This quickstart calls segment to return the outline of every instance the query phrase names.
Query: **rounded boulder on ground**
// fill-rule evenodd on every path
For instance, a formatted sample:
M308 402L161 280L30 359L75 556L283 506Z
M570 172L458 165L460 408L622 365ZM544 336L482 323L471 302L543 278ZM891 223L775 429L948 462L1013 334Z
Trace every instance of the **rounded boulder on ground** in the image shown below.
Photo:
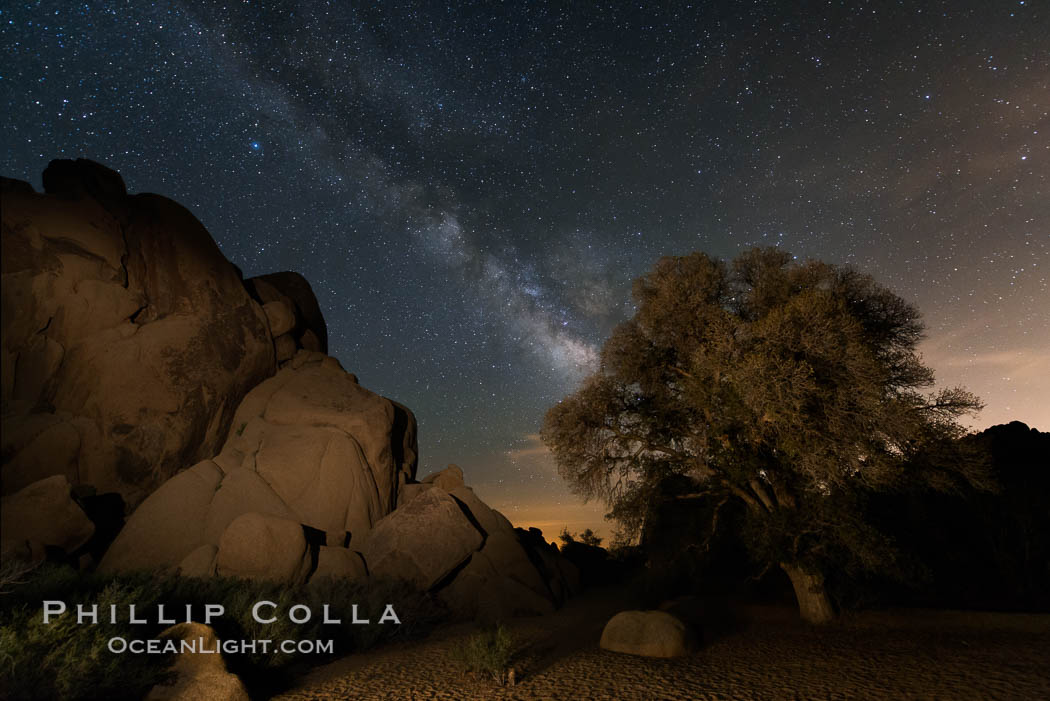
M161 640L188 641L193 647L193 651L179 652L174 665L175 678L172 683L153 686L145 701L251 701L244 686L236 675L229 673L221 655L215 652L220 641L211 627L195 622L179 623L167 629L158 636Z
M682 621L663 611L624 611L615 615L606 625L599 642L602 649L646 657L667 658L683 656L691 653L696 647L695 639L688 627Z

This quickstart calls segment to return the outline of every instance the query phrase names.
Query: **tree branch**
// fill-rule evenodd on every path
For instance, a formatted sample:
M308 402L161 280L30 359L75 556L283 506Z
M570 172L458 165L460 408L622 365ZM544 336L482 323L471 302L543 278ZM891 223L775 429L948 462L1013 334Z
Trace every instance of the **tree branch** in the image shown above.
M666 367L671 370L677 373L686 378L693 379L693 375L689 373L674 365L667 365Z
M773 481L772 486L774 494L779 504L784 507L793 509L797 506L797 502L793 494L791 494L779 481Z
M725 480L724 483L731 493L738 497L746 503L751 510L757 513L762 511L762 507L758 501L751 495L742 489Z
M751 488L761 501L769 513L773 513L776 508L769 494L757 479L756 477L748 481Z
M728 500L730 495L724 495L715 507L712 516L709 533L700 547L703 554L709 551L711 542L715 535L721 509Z
M612 426L606 425L602 428L611 433L614 437L623 441L637 443L653 453L661 453L673 457L680 458L684 457L680 452L669 449L665 447L654 445L648 440L632 432L626 432Z

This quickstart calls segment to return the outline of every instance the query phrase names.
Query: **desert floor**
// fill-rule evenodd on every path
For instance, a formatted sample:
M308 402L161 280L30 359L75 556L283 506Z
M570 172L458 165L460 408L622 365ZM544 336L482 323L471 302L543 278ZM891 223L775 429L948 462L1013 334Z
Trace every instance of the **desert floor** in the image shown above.
M508 624L516 643L516 685L503 687L465 674L449 652L474 629L466 624L442 627L423 640L392 644L364 654L353 655L314 670L289 691L274 698L283 701L351 699L603 699L615 700L706 699L946 699L972 701L980 699L1050 700L1050 615L1012 614L917 610L857 613L819 630L803 624L790 607L728 607L724 604L694 604L683 616L700 622L704 643L693 656L671 660L654 660L604 651L597 646L603 624L625 604L617 592L587 593L550 617L516 619Z

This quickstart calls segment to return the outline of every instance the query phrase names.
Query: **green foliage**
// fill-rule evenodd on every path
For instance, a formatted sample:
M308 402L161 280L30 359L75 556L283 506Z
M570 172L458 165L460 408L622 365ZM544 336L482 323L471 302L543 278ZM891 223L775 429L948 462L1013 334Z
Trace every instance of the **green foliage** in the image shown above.
M22 577L0 596L0 686L10 698L116 699L141 698L150 687L166 678L172 658L159 655L113 654L106 649L110 638L143 639L155 637L167 626L155 623L157 604L164 604L168 616L180 620L187 604L199 615L205 604L223 604L226 613L211 622L221 640L332 640L336 656L367 649L386 640L420 634L444 618L444 610L427 595L400 581L377 579L359 581L323 580L306 587L223 578L186 578L139 573L110 576L81 574L67 567L48 565ZM275 687L284 682L293 665L323 661L323 656L286 654L272 645L268 651L225 656L229 671L241 675L248 687ZM73 612L77 603L99 604L99 625L78 625L71 611L43 625L42 601L63 600ZM277 603L275 623L261 624L251 616L252 605L263 600ZM307 605L314 614L307 624L294 624L286 614L293 604ZM377 624L386 604L391 604L402 623ZM127 624L127 604L135 604L139 616L146 615L149 624ZM331 618L342 619L341 625L323 625L322 606L328 604ZM371 625L351 625L354 604L360 617L369 617ZM110 624L107 619L110 604L118 604L118 623Z
M68 615L59 617L44 625L39 601L33 606L22 603L9 609L5 600L0 635L0 684L7 699L141 699L153 685L168 679L172 656L113 654L106 647L112 637L134 638L141 635L136 626L125 623L119 624L77 625L75 617ZM137 604L149 598L150 592L142 584L113 582L103 587L91 601L104 613L113 604L126 611L127 604ZM69 576L47 569L40 578L41 588L47 592L40 600L55 594L71 583Z
M618 327L603 347L601 369L547 413L542 432L562 475L579 495L604 499L625 533L638 533L667 500L695 499L714 505L697 548L702 553L716 528L731 523L760 565L795 564L813 572L831 567L869 569L892 565L892 545L859 516L863 491L895 488L911 478L950 485L942 464L923 471L909 470L909 460L928 445L947 442L965 433L956 418L981 408L978 399L959 388L923 395L933 384L933 374L916 352L923 328L916 309L866 275L816 261L799 263L779 249L754 249L729 264L701 253L661 259L652 271L635 282L636 316ZM951 472L972 484L981 484L980 467L958 460ZM723 520L721 506L731 500L746 505L746 519ZM685 479L691 488L668 496L660 486L672 479Z
M508 677L509 665L512 655L513 641L509 633L503 625L499 624L484 629L473 635L452 650L454 660L464 665L471 673L491 676L499 684L504 684Z

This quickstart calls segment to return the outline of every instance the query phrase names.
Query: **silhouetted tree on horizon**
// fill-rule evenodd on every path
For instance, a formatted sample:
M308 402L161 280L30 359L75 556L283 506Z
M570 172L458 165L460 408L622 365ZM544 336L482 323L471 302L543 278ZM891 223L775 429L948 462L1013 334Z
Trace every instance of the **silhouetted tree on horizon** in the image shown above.
M578 534L578 540L576 535L568 531L568 527L564 527L559 538L565 546L575 542L579 542L592 547L600 547L603 539L594 533L593 529L588 528Z
M714 504L707 537L719 528L722 507L733 499L745 504L747 514L739 535L754 559L768 567L779 566L792 581L803 619L824 623L835 616L824 580L829 567L892 568L895 552L888 538L865 522L855 500L866 490L891 488L907 480L920 480L939 488L950 488L958 475L981 487L981 471L964 460L909 462L909 458L930 444L954 445L965 432L956 419L981 407L977 398L959 387L926 395L934 376L915 351L923 332L918 310L865 274L817 261L799 263L780 249L753 249L729 264L702 253L660 259L652 271L634 282L637 314L615 330L602 349L600 369L546 414L542 435L563 476L580 495L605 499L622 527L636 532L659 497L658 486L671 475L686 476L696 488L678 499L702 499Z

